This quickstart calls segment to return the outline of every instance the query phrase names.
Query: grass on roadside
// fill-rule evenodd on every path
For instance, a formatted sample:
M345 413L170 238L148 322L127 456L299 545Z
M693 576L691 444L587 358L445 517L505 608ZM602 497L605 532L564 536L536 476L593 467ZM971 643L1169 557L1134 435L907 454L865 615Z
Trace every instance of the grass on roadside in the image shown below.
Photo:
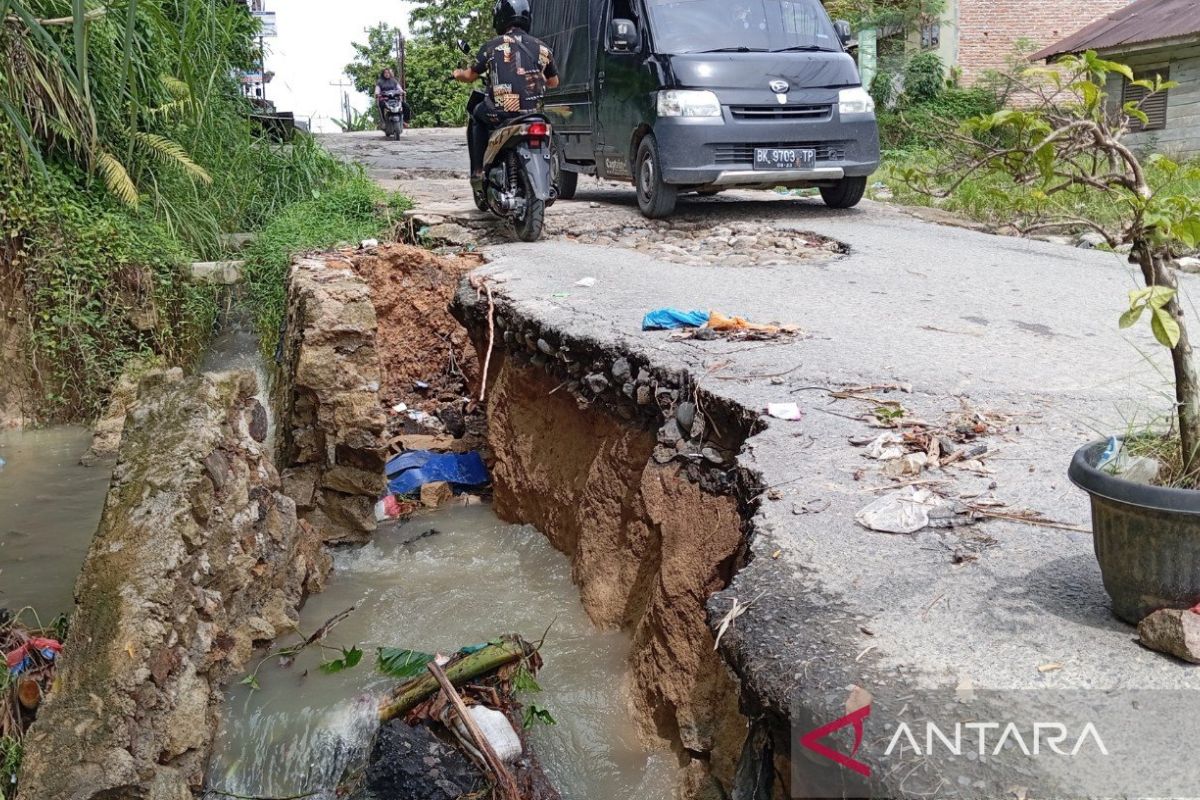
M378 238L392 230L412 203L409 199L397 194L388 195L359 171L312 198L289 206L265 226L244 254L245 264L244 273L248 297L254 311L264 350L272 353L284 317L287 272L292 259L298 253L346 244L355 244L367 238Z

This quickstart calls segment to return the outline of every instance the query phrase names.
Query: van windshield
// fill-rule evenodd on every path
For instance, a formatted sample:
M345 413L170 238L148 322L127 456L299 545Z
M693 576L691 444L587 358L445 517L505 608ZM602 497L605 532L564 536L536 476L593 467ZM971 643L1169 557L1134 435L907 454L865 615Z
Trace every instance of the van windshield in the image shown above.
M669 54L708 52L773 52L814 50L841 51L840 42L827 15L818 0L691 0L647 0L653 28L656 51Z

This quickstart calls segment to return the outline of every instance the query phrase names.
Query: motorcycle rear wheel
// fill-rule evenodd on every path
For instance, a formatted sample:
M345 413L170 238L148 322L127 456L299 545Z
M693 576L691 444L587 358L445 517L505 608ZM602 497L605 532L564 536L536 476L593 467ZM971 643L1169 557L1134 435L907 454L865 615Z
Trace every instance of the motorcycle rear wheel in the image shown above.
M519 218L514 220L514 227L518 239L524 242L534 242L541 238L543 230L546 205L544 201L535 198L531 184L527 176L522 173L522 181L525 198L525 209L523 215Z

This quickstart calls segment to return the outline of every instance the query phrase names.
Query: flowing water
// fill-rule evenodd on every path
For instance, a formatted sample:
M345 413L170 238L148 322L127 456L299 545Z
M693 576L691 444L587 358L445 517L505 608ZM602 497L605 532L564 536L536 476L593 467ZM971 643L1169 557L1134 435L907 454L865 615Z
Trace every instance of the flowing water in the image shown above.
M29 605L45 624L58 614L72 610L74 583L96 529L111 476L111 464L81 467L78 460L91 443L91 432L83 427L63 427L0 432L0 456L6 463L0 470L0 606L16 611Z
M199 369L203 372L218 372L234 370L247 370L253 372L257 380L258 390L257 398L267 412L269 417L273 417L269 394L271 379L261 354L259 337L256 331L251 310L243 303L239 303L233 293L225 297L225 307L220 316L217 329ZM267 453L272 453L274 446L274 426L272 418L268 428L268 435L264 444Z
M338 647L360 646L366 653L359 667L331 675L319 673L320 653L305 651L290 667L280 668L274 658L257 671L259 690L240 683L229 689L225 718L209 772L209 788L237 795L285 797L317 792L316 797L329 798L344 767L363 757L376 723L376 700L397 681L379 675L374 668L375 647L394 646L446 653L514 631L535 642L552 623L543 651L545 665L538 679L544 691L522 699L549 710L558 724L534 729L531 741L551 778L566 800L668 800L675 784L675 759L668 753L648 752L639 741L627 702L625 660L630 646L627 634L600 631L591 625L570 579L570 564L534 528L502 524L487 506L447 508L403 523L382 527L371 544L338 552L327 590L310 598L301 613L301 630L308 635L336 613L357 605L356 610L330 633L326 644Z

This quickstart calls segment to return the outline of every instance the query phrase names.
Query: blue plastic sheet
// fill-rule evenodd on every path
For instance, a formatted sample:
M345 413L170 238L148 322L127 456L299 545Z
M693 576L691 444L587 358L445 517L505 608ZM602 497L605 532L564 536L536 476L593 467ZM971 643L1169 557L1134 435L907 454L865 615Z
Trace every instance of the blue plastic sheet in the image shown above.
M680 328L698 328L704 326L708 321L710 315L708 311L696 310L688 311L672 308L660 308L646 314L642 323L643 330L666 330Z
M413 494L425 484L442 481L458 486L479 486L487 483L489 479L483 460L477 452L461 453L437 453L421 450L403 452L388 462L386 469L389 493L399 495Z

